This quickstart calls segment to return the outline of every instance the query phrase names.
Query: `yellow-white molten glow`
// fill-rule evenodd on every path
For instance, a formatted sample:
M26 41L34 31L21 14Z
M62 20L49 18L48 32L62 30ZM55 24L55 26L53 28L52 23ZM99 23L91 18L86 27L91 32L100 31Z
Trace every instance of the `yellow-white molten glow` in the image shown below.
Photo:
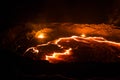
M96 45L96 43L104 45L104 44L107 45L113 46L114 49L114 47L118 47L119 50L120 48L120 43L115 42L111 41L109 41L105 39L102 37L89 37L84 34L80 35L82 36L77 36L65 37L59 38L51 42L51 41L45 44L36 45L38 46L36 47L31 47L26 50L25 53L27 52L31 52L39 56L39 54L43 54L41 53L42 51L42 46L46 46L46 47L52 44L58 45L56 46L58 47L62 50L63 50L62 52L58 52L54 51L49 53L49 56L48 53L43 55L44 56L40 59L42 60L46 60L50 62L51 63L56 63L60 61L69 61L69 57L71 59L72 58L74 58L69 56L73 56L71 55L74 54L74 50L78 49L76 48L79 47L79 43L78 46L76 43L75 47L69 46L68 47L61 44L65 42L67 44L68 44L73 41L77 43L79 42L81 43L90 44L90 48L91 46ZM37 32L37 37L39 38L43 38L45 37L43 33L42 35L42 33L38 35L38 34ZM110 46L108 50L111 49L112 49ZM116 55L118 56L119 59L120 57L120 55ZM95 43L92 45L91 44L91 43ZM111 51L114 53L114 50ZM40 48L41 46L41 50Z
M52 59L62 60L62 58L60 58L60 56L65 55L70 55L72 48L68 48L70 49L65 50L65 52L61 53L54 52L51 56L46 55L45 57L45 61L46 60L52 61L50 60Z
M38 31L35 35L35 37L41 39L45 38L45 33L44 33L40 31Z
M33 49L34 53L39 53L39 50L34 48Z
M86 35L85 34L81 34L81 37L86 37Z
M41 39L46 38L48 38L47 34L51 33L52 31L52 29L48 28L45 28L41 29L35 33L35 38Z
M40 39L45 38L44 34L42 33L38 35L37 38L42 38Z

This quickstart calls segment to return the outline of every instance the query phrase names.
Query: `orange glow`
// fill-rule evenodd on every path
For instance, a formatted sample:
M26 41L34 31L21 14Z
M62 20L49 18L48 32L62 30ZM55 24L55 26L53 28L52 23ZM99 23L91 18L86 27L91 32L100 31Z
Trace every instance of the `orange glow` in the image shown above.
M36 53L39 53L39 50L34 48L33 47L33 51Z
M48 28L44 28L40 30L35 33L35 38L43 39L44 38L48 37L47 34L48 34L53 31L51 30L53 29Z
M86 37L86 35L84 34L82 34L81 37Z
M41 39L45 38L45 34L40 31L38 31L35 35L36 38L40 38Z
M42 33L38 35L38 38L42 38L40 39L45 38L44 34Z
M86 45L87 42L87 46L89 46L94 52L94 48L97 48L93 46L96 45L98 47L96 44L102 45L106 45L108 46L109 44L109 46L118 47L119 50L120 48L120 43L115 42L111 41L109 41L105 39L102 37L86 37L85 34L80 35L82 36L77 36L65 37L59 38L54 41L51 41L45 44L41 44L36 46L37 47L31 47L27 49L25 53L29 51L33 53L34 54L39 56L39 54L46 53L44 54L43 54L41 58L38 59L45 60L46 60L50 62L51 63L57 63L61 61L61 62L64 61L62 62L66 61L66 62L68 61L69 62L78 57L80 56L78 55L77 57L73 56L74 54L74 50L79 49L81 49L81 47L83 45L84 48L84 45ZM44 46L45 47L50 46L48 45L55 44L56 46L57 47L62 51L58 52L60 51L55 51L55 50L51 52L52 51L48 52L50 51L43 51L42 53L42 49L44 48L40 48ZM111 50L112 49L113 54L114 52L114 50L113 49L109 47L108 50ZM104 49L102 49L105 47L102 48L99 48L104 51ZM120 57L120 55L118 55L116 56ZM80 43L86 43L84 44L82 44ZM49 48L45 48L45 50L47 49ZM42 37L41 37L39 38L44 38ZM73 43L73 44L70 43L74 42ZM107 49L106 46L105 48L106 49ZM78 45L82 45L80 46ZM49 49L51 49L50 47ZM95 44L92 44L93 43Z
M51 56L46 55L45 58L45 60L48 60L50 62L54 62L52 61L53 59L58 60L65 60L59 56L70 55L71 53L72 48L68 48L70 49L65 50L65 52L61 53L54 52Z

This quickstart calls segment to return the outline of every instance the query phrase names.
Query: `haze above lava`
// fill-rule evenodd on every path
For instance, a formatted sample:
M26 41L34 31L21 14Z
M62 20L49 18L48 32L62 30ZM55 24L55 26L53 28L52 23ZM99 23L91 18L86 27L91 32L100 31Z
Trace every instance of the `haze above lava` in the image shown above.
M90 62L88 61L97 62L114 62L119 61L120 45L119 41L120 39L120 30L116 26L104 24L83 24L63 23L51 23L35 24L29 23L22 26L16 27L12 29L10 29L7 33L6 31L6 35L2 42L3 47L4 46L12 44L11 46L12 50L17 52L21 55L23 55L31 58L35 60L46 60L50 62L50 63L69 62Z

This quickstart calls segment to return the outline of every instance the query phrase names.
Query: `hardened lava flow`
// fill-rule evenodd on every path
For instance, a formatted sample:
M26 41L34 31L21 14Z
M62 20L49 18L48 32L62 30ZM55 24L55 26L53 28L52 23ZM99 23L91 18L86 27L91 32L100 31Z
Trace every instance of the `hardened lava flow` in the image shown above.
M91 62L89 61L96 62L116 62L120 61L120 43L115 42L111 41L109 41L105 39L102 37L86 37L83 33L81 36L77 36L65 37L59 38L53 41L51 41L45 44L38 45L35 47L31 47L26 50L24 54L24 56L26 56L30 57L35 60L46 60L50 62L50 63L69 62Z

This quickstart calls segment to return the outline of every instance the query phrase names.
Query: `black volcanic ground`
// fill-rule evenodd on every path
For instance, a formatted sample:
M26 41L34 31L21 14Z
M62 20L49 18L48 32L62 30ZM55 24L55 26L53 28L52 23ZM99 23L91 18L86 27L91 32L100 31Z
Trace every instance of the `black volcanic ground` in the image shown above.
M54 23L56 24L41 24L39 25L31 24L24 26L16 27L11 29L2 35L4 37L1 42L3 47L2 52L3 52L1 58L3 62L3 74L4 74L11 77L19 79L49 79L56 79L61 78L66 80L67 79L99 79L104 78L108 79L113 78L119 78L119 66L120 68L119 59L119 51L120 53L119 38L120 38L118 34L120 33L119 29L118 29L114 26L103 24L97 24L99 25L93 24L64 24L58 24ZM57 40L61 37L68 37L66 42L66 40L65 39L61 39L58 43L60 45L66 48L64 48L64 49L71 48L72 48L72 55L68 56L63 56L65 59L59 63L55 64L52 64L45 60L40 60L41 56L45 56L42 54L47 54L51 53L55 51L61 52L63 50L57 44L53 44L53 40ZM34 37L34 32L47 30L45 29L51 29L52 31L48 33L46 32L47 36L48 36L45 41L44 39L42 42ZM46 44L49 40L50 42L48 45L44 46L37 46L37 49L41 51L38 56L31 53L27 53L24 57L23 55L27 48L38 45L45 44ZM80 41L77 41L72 38L70 40L68 36L76 35L79 36L83 33L81 31L85 32L86 36L102 36L106 39L101 38L89 39L85 39L88 37L82 38L84 37L76 37L74 38ZM110 41L116 41L117 43L118 44L108 42ZM35 60L32 60L34 56ZM72 57L72 60L68 58ZM67 61L63 61L67 59L69 59ZM102 33L98 32L101 31ZM110 40L107 42L105 41Z
M0 67L1 76L1 80L15 79L20 80L55 80L59 79L62 80L120 80L120 65L119 60L116 60L118 57L115 56L119 54L119 49L115 46L107 44L99 43L90 42L85 44L81 44L83 45L78 48L82 48L82 46L83 46L88 49L84 50L84 49L80 50L76 49L77 50L73 50L74 53L91 51L90 47L92 48L92 52L95 52L95 54L90 57L89 55L90 61L92 57L94 59L96 58L100 61L104 61L108 62L109 60L113 60L113 62L108 63L92 62L86 62L84 63L80 62L76 62L52 64L47 61L36 59L38 60L32 60L33 56L31 57L24 57L22 56L26 49L30 47L45 43L57 39L61 37L66 37L70 36L75 35L79 36L84 33L87 36L97 36L97 37L101 36L108 40L118 42L120 42L120 26L120 4L119 6L120 0L65 0L52 0L26 1L17 1L19 0L14 1L8 0L10 1L3 0L0 3L0 38L0 58L2 63L1 63ZM44 32L44 28L50 29L52 31L48 33L46 33L48 37L44 40L40 40L35 38L34 36L37 31L41 31L42 29ZM81 55L80 58L82 62L83 61L87 59L90 52L85 55ZM97 58L96 53L99 53L100 54ZM90 46L91 43L94 43L94 46ZM50 50L53 45L49 44L50 46ZM56 50L57 45L54 45L55 49ZM96 47L98 44L102 46L100 47L101 46ZM105 54L103 58L101 54ZM88 56L86 57L81 57L81 56ZM105 23L106 24L101 24L101 23ZM95 51L95 49L97 50L99 51ZM101 57L104 59L102 60ZM111 50L109 51L106 50ZM110 54L109 56L107 55Z
M116 43L111 41L108 41L101 37L85 37L87 38L77 36L73 38L71 37L65 37L60 39L57 44L53 43L52 42L52 41L45 45L41 45L43 44L36 46L38 47L34 47L38 50L39 50L39 53L35 53L34 50L35 49L28 49L27 52L24 53L24 56L30 57L36 60L40 60L47 55L52 55L52 53L57 52L59 54L60 52L64 52L64 50L71 48L72 50L70 54L71 55L60 55L61 60L57 60L57 58L54 58L52 61L52 63L67 62L65 63L70 62L101 62L105 63L112 62L119 62L120 60L120 56L119 58L120 52L120 43ZM59 40L58 38L57 40Z

